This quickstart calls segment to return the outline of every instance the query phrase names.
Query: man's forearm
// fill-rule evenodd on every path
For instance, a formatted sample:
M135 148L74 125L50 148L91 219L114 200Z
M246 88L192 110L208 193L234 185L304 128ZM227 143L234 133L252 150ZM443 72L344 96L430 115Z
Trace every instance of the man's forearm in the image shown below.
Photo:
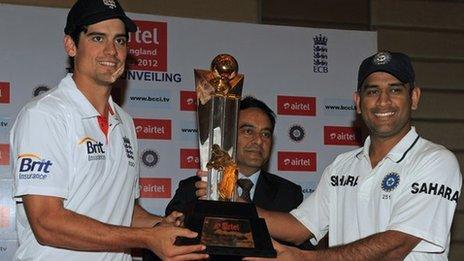
M259 216L265 219L267 226L272 237L281 240L299 245L312 236L311 232L302 224L289 213L270 211L259 208L258 209Z
M323 250L304 252L305 260L403 260L422 239L397 231L387 231L385 232L379 233L342 246L334 247Z
M151 214L144 209L137 203L135 203L132 220L131 226L134 227L152 227L158 223L162 221L162 217Z
M153 233L152 229L134 228L110 225L76 213L68 210L64 210L57 213L51 213L37 221L35 226L33 227L36 237L40 243L51 246L56 247L76 250L91 251L123 251L130 248L139 247L146 247L145 238L148 233Z

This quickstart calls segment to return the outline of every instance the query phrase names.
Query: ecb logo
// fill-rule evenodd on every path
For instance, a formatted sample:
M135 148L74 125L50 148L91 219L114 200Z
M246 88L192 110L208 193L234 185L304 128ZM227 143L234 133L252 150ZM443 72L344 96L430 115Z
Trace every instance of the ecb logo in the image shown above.
M316 73L328 73L328 49L327 47L328 39L325 35L320 34L313 37L314 44L313 47L313 72Z

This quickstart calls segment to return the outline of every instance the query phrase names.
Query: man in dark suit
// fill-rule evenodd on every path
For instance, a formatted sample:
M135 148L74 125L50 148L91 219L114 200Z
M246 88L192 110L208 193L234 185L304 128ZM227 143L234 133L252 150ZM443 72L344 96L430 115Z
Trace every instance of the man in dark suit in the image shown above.
M237 144L237 163L239 171L239 180L248 180L252 182L250 191L245 193L245 201L249 195L249 199L259 207L269 210L287 212L298 206L302 202L303 198L301 187L283 178L267 172L261 169L269 159L271 150L275 123L275 114L266 104L259 100L252 97L245 97L240 104ZM183 212L188 204L197 200L195 183L201 179L197 176L193 176L181 181L177 190L173 198L169 203L166 209L166 214L176 211ZM244 198L243 191L239 183L239 195Z
M238 192L241 197L250 200L257 206L267 210L283 212L288 212L297 207L303 200L302 188L292 182L278 176L270 173L262 169L266 164L270 157L275 123L275 114L266 104L259 100L252 97L246 97L241 100L239 115L237 145L237 153L236 158L239 171L239 180L243 180L247 179L252 182L251 190L246 192L239 187ZM199 189L204 188L206 182L201 182L199 176L193 176L181 181L172 200L168 204L166 210L166 215L174 211L184 212L187 206L198 200L196 182ZM144 251L143 256L144 261L158 260L151 251ZM305 243L301 248L308 249L309 244Z

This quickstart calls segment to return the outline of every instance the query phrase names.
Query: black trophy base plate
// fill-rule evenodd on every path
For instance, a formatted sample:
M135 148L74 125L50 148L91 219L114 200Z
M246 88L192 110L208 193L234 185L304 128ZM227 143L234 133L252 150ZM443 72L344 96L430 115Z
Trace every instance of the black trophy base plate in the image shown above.
M174 244L181 245L204 244L207 246L206 251L210 256L235 257L276 257L276 252L273 247L271 239L264 219L258 217L255 205L250 203L228 202L203 200L199 200L190 206L185 214L184 226L193 231L198 232L198 237L194 238L189 238L179 237Z

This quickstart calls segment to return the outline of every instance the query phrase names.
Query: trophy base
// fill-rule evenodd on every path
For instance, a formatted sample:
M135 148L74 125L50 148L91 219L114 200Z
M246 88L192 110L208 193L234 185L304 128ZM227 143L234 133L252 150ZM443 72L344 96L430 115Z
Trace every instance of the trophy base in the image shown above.
M198 233L198 237L191 239L182 237L177 239L175 243L177 245L203 244L207 246L206 253L213 257L244 257L248 256L253 257L276 257L276 252L273 247L270 235L264 219L259 218L254 204L250 203L199 200L187 207L185 215L184 226Z

